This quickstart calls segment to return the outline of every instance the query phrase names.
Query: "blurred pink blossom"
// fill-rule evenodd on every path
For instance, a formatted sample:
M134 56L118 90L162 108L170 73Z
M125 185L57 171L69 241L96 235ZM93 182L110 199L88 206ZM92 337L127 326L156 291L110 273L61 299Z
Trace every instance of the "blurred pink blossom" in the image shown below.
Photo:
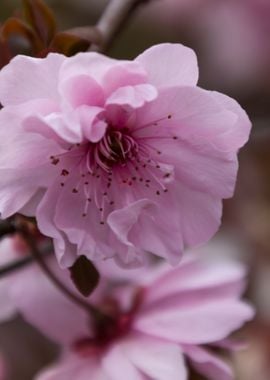
M65 308L57 300L56 290L41 279L40 283L32 276L25 276L20 285L25 297L17 294L17 301L26 319L39 328L53 339L64 345L63 356L59 362L36 377L36 380L85 380L89 378L107 380L124 380L128 379L145 380L172 380L188 378L186 363L187 358L198 372L213 380L231 380L233 376L231 369L211 351L211 347L230 347L227 336L253 317L253 309L240 299L245 286L245 270L241 265L232 261L210 261L199 253L187 255L177 268L172 270L167 264L162 264L137 276L139 286L128 287L108 280L107 293L96 300L96 305L110 312L114 319L107 321L93 320L89 328L82 329L81 310L67 302ZM33 290L34 284L38 284L39 292ZM61 323L58 314L62 312ZM127 303L126 299L133 300Z
M10 320L18 314L21 314L28 323L33 324L47 336L54 340L63 344L68 344L79 335L84 335L89 333L89 329L90 323L86 314L56 288L49 278L42 272L39 266L34 263L25 268L6 277L0 279L0 322L4 322ZM98 269L101 275L101 279L98 286L91 295L91 303L97 303L106 296L108 289L108 281L115 282L119 281L123 284L128 282L130 284L137 283L138 279L138 274L142 275L147 272L147 267L138 269L131 269L127 271L118 267L111 259L103 262L99 263ZM11 262L17 259L24 254L28 254L26 247L19 247L19 238L8 237L0 241L0 266ZM50 256L45 260L50 269L65 286L82 297L75 289L68 270L61 270L58 265L54 256ZM48 314L48 303L50 305L54 323L51 325L44 316ZM70 334L65 334L68 329ZM71 316L66 318L67 313Z
M71 266L81 253L93 260L115 257L118 263L131 266L141 264L144 260L142 252L154 252L174 264L179 262L183 249L208 240L216 231L220 223L223 198L232 197L238 165L237 150L247 141L250 129L250 122L246 114L234 100L216 92L209 92L197 87L198 71L196 57L192 50L179 44L161 44L147 50L133 61L120 61L95 53L82 53L70 58L51 53L45 60L18 56L0 72L0 100L4 107L0 112L1 140L0 163L0 209L4 218L18 212L28 215L35 215L42 233L53 238L57 257L62 267Z
M224 88L236 91L251 90L259 86L267 86L269 73L270 59L270 47L269 43L270 25L269 21L270 15L270 0L228 0L224 1L210 0L162 0L164 1L151 2L143 14L149 24L160 28L160 24L172 32L174 37L178 35L182 40L182 33L187 34L200 48L200 62L203 67L204 80L213 85L218 85Z

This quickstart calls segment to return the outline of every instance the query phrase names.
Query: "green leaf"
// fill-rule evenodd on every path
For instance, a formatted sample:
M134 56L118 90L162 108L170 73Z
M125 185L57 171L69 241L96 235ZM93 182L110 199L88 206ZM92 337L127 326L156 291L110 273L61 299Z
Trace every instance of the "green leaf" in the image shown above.
M99 273L91 261L90 261L84 256L80 256L73 265L73 266L69 268L72 280L79 292L86 297L88 297L96 287L98 285L100 277Z
M23 0L24 18L37 34L43 42L46 47L50 44L56 32L56 21L53 13L51 9L41 0Z

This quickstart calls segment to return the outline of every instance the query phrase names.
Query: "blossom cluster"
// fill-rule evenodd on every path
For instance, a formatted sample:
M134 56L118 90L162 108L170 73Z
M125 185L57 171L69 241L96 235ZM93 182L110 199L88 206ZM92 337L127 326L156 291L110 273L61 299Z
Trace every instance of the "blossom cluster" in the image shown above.
M37 375L36 380L85 380L91 378L99 380L184 380L188 378L187 362L210 380L229 380L233 378L232 369L214 354L215 348L232 349L235 344L226 337L253 317L253 308L240 299L244 289L245 269L238 263L211 261L196 251L184 253L186 249L208 241L219 228L222 212L222 200L233 195L238 166L237 153L248 139L251 124L244 110L232 99L220 93L201 89L198 85L198 67L195 52L179 44L161 44L147 50L132 61L112 59L96 52L81 53L69 58L53 52L45 58L16 57L0 71L0 101L3 107L0 111L0 210L3 220L18 213L35 218L40 232L53 240L55 254L45 259L49 269L68 288L75 292L68 270L83 256L92 261L101 275L100 283L87 300L90 310L99 310L91 315L60 293L35 264L15 275L0 281L1 319L6 319L18 310L25 319L63 347L63 354L55 366ZM17 237L2 241L0 260L25 254L25 247L18 245Z

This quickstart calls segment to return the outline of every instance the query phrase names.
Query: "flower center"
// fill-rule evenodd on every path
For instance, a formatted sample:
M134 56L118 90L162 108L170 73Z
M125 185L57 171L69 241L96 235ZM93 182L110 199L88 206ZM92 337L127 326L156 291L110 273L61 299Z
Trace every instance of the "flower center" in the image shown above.
M123 312L119 303L113 298L108 298L102 305L104 310L106 310L107 314L112 316L112 319L94 320L93 327L94 337L84 337L74 342L73 348L78 355L85 357L97 354L97 355L105 349L112 343L127 335L132 329L132 325L135 317L143 301L144 293L145 289L139 287L133 296L129 311Z
M117 164L124 166L128 161L133 159L137 156L139 149L137 142L127 133L128 131L127 129L115 130L109 127L104 137L96 144L92 145L89 158L90 162L90 167L97 165L107 172L111 171L112 167Z

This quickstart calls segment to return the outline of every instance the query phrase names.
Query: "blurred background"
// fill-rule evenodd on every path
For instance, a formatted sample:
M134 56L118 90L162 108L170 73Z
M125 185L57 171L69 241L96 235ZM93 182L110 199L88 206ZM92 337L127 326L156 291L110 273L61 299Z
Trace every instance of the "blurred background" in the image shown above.
M257 308L257 319L245 327L241 333L249 342L249 346L241 352L233 354L233 362L237 375L237 380L270 380L270 374L270 140L270 0L153 0L146 5L141 7L111 48L109 54L118 58L133 58L151 45L162 42L180 42L194 49L198 55L200 71L200 80L199 85L209 90L214 89L233 97L245 108L253 122L252 136L248 144L240 153L240 168L236 191L234 198L225 202L225 209L222 228L214 240L216 254L235 256L246 263L249 269L249 284L247 296ZM17 318L16 320L0 326L0 350L8 360L10 368L8 380L31 380L37 368L52 360L58 349L46 340L36 331ZM47 0L57 16L59 30L80 26L95 24L108 1L102 0ZM0 0L0 23L13 14L21 5L20 0Z

